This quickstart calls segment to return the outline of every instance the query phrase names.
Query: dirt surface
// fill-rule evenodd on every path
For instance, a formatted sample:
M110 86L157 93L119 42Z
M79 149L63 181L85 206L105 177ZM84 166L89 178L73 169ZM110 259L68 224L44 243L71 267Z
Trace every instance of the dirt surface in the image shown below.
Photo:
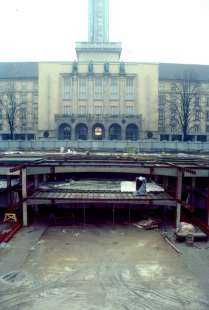
M39 219L33 221L30 227L22 228L8 244L1 243L0 254L0 309L27 309L34 310L38 309L63 310L67 309L78 310L122 309L126 310L151 309L156 310L189 309L193 310L209 309L209 297L207 293L209 289L209 243L197 242L201 249L186 246L185 242L179 244L173 237L173 228L168 231L173 243L177 246L181 253L179 254L166 242L159 231L139 229L133 226L116 225L114 231L111 225L104 225L100 227L88 226L84 231L82 227L56 226L51 226L46 222ZM7 227L5 223L0 228Z

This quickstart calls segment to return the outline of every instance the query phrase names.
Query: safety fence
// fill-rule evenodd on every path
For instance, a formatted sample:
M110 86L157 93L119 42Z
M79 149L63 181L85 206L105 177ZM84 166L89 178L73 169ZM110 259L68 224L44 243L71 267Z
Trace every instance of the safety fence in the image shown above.
M173 151L183 152L187 151L196 152L209 152L209 142L197 142L165 141L148 140L130 141L104 140L49 140L0 140L0 151L11 151L18 150L27 151L31 150L38 151L44 150L47 151L51 151L58 150L62 152L67 151L70 149L79 150L97 150L110 151L114 150L123 151L129 150L133 147L133 152L148 151Z

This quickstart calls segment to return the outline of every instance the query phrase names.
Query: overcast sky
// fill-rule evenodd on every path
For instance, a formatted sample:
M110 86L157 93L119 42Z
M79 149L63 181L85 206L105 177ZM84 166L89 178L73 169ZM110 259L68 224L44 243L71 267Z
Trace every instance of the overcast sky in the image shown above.
M122 61L157 62L190 63L199 64L209 64L209 0L109 0L110 10L109 41L122 42L123 51L121 57ZM0 27L1 31L0 44L0 61L72 61L76 59L75 48L75 42L88 41L88 0L0 0Z

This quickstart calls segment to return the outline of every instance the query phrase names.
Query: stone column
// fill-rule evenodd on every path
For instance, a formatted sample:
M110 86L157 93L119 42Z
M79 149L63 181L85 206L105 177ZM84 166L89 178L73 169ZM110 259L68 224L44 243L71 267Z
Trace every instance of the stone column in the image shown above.
M75 75L73 75L72 80L72 102L71 113L76 115L77 113L78 115L78 77L75 73Z
M124 76L120 76L119 81L119 98L120 96L119 105L119 114L126 114L125 107L125 76L123 75Z
M89 74L88 77L88 100L87 104L88 108L88 114L94 114L94 108L93 110L94 102L94 78L93 74Z
M121 127L121 140L124 141L126 140L126 127L122 126L124 127Z
M110 76L106 75L104 77L104 84L103 91L104 89L103 94L103 113L101 114L109 114L109 90L110 92L109 83L109 77Z

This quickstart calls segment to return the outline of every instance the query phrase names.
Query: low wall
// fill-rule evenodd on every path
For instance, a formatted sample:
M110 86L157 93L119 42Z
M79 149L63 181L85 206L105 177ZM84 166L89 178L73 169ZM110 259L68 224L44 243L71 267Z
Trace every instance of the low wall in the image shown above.
M124 151L125 147L128 148L134 148L139 151L174 151L183 152L187 151L196 152L209 152L209 142L198 142L160 141L128 141L106 140L97 141L93 140L49 140L44 140L0 140L0 152L9 151L19 150L26 151L32 150L37 151L46 150L44 151L63 150L73 149L78 150L113 150Z

